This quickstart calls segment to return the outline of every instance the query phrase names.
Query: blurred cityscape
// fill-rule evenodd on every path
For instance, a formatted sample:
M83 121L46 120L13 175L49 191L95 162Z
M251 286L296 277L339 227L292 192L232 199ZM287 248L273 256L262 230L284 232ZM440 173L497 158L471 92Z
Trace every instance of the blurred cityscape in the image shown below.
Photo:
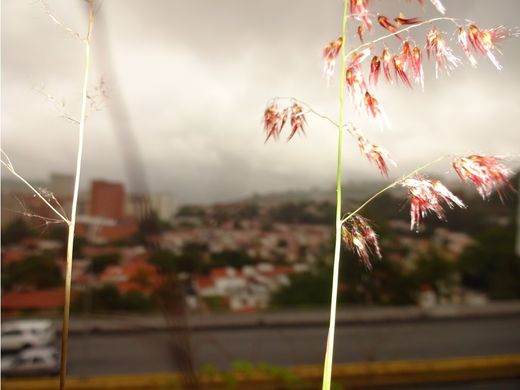
M128 194L123 183L93 180L88 191L83 193L80 201L73 269L74 311L79 312L134 311L152 311L160 309L161 286L174 277L188 310L198 312L224 311L251 312L272 308L324 306L328 301L333 233L334 193L316 190L305 192L255 196L235 202L209 205L177 205L174 193L158 193L145 196ZM517 215L518 199L515 193L503 205L500 201L483 202L472 193L463 194L469 209L449 212L448 223L431 218L422 232L410 232L403 192L395 191L378 198L365 212L381 238L383 261L373 260L373 270L369 272L345 250L341 280L341 303L379 305L417 305L429 307L444 303L483 304L489 300L520 299ZM15 181L3 180L2 186L2 310L5 316L36 311L60 311L63 303L66 228L56 222L47 206ZM47 183L39 183L40 191L54 204L66 211L70 209L73 176L54 174ZM377 183L354 184L348 188L352 198L345 200L348 207L355 207Z

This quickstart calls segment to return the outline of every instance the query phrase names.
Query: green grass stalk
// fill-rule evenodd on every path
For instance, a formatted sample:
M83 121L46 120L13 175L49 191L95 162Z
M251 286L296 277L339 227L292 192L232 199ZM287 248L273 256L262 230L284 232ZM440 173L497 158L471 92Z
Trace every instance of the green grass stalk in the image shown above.
M341 242L342 214L342 190L341 186L342 182L342 173L341 169L342 163L342 158L344 99L345 94L344 89L344 79L346 63L345 52L348 11L348 1L344 0L343 8L341 62L339 108L338 142L337 149L337 164L336 187L336 207L335 230L335 242L332 285L331 294L330 316L323 375L322 390L330 390L331 386L333 357L337 303L337 299L339 272Z

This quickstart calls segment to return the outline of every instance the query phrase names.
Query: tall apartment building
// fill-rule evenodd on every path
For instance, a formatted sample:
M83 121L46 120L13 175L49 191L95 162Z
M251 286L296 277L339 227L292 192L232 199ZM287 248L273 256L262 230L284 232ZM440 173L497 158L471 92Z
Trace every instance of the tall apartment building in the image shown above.
M89 212L90 216L99 216L119 220L124 217L125 195L123 184L110 182L99 180L94 180L91 185L90 203Z

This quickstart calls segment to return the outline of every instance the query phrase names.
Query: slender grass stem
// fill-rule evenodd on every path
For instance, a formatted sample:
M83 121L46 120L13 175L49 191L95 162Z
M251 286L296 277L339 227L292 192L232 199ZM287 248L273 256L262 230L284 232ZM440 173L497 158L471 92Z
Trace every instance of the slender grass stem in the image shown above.
M64 303L61 346L60 377L60 390L64 390L67 370L68 344L71 286L71 279L73 255L73 248L77 206L79 194L79 188L85 128L85 124L87 115L88 87L90 69L91 37L94 19L93 3L89 0L88 5L88 11L89 15L87 36L84 41L85 47L84 77L83 81L81 113L79 127L79 135L77 155L74 189L72 202L71 217L68 229L67 250L65 284L65 299Z
M335 331L339 269L341 241L341 225L342 195L341 190L342 174L341 170L342 160L343 125L344 103L344 78L346 63L345 51L348 13L348 1L344 0L343 5L342 38L342 43L341 52L342 56L340 78L339 114L338 133L337 158L336 193L336 209L335 232L335 242L332 285L331 294L331 302L328 334L327 338L323 377L322 390L330 390L331 386L333 355Z

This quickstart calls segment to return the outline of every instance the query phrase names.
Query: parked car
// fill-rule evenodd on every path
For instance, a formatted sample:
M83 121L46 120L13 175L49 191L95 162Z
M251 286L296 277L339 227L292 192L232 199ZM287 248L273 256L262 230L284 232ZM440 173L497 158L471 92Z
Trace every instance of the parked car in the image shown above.
M2 376L53 376L59 374L59 355L56 347L46 347L42 348L31 348L23 350L16 355L2 357L1 362L1 368Z
M46 346L55 342L56 336L56 331L51 320L21 320L19 321L13 321L2 324L1 337L1 347L2 351L17 351L25 348Z

